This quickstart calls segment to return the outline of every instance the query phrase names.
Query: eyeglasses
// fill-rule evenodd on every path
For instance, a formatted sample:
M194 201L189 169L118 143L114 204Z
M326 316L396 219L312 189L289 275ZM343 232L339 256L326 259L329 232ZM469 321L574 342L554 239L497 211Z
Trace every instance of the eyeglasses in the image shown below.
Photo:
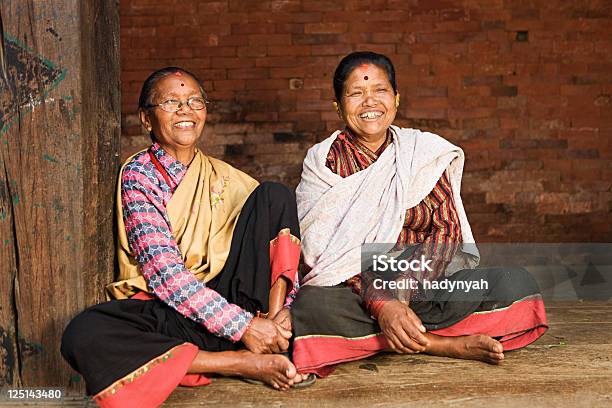
M173 99L169 99L159 104L151 104L146 106L146 108L152 108L159 107L163 110L167 112L172 113L179 111L185 104L193 110L201 110L206 108L206 105L210 103L209 101L204 98L200 97L192 97L185 101L177 100Z

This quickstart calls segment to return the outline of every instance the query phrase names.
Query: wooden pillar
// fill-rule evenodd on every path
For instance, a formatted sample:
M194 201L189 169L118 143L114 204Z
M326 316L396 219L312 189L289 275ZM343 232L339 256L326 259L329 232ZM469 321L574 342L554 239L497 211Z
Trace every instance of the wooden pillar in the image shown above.
M113 200L119 162L120 112L119 23L118 2L105 0L2 0L0 9L3 37L3 51L0 60L0 373L0 385L23 386L59 386L83 390L80 380L63 360L59 351L61 335L69 319L86 307L103 299L103 286L112 280L114 267Z

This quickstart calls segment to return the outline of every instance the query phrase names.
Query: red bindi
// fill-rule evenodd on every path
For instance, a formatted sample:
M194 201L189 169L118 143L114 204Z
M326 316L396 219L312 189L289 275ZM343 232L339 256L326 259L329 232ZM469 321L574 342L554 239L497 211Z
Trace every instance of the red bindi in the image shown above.
M369 64L363 63L364 64L360 64L359 67L363 74L367 73L367 71L369 68ZM363 76L364 80L368 80L368 76L366 75Z
M181 86L184 86L184 83L181 83Z

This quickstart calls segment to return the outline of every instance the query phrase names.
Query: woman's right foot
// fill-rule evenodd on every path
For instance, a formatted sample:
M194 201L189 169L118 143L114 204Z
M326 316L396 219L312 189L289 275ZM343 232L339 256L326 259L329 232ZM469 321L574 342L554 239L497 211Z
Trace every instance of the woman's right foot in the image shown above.
M243 377L260 380L279 390L288 390L292 385L302 381L302 376L298 374L294 365L284 356L276 354L256 354L246 350L241 350L240 362L237 368L237 374Z
M432 343L426 353L441 356L456 358L482 361L491 364L499 364L504 360L503 347L501 343L486 335L479 334L475 335L471 335L455 337L446 337L438 336Z

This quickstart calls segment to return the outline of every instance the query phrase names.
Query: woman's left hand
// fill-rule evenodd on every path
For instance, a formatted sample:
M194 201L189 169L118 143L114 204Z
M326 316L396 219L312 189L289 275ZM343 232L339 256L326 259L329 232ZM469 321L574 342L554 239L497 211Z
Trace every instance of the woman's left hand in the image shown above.
M388 342L391 349L399 353L406 353L410 354L424 352L429 344L429 342L423 333L426 331L417 315L405 304L397 300L386 301L384 306L380 309L378 320L379 325Z
M286 308L282 308L272 319L274 322L286 330L291 331L292 329L292 325L290 309Z

